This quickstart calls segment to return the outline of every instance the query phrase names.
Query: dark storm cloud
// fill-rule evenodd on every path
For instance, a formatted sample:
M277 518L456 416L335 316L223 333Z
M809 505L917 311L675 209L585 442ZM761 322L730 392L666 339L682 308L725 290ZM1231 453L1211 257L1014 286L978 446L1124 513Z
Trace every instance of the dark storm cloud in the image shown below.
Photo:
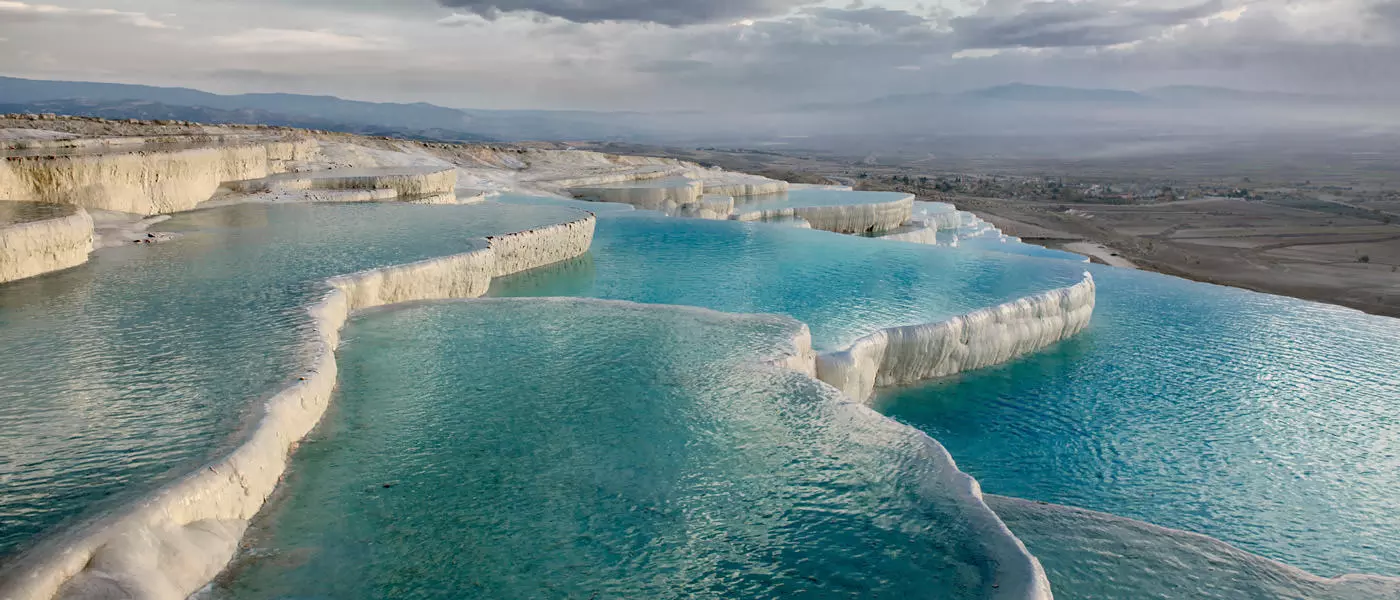
M815 0L438 0L441 4L493 19L503 13L532 12L582 23L612 21L649 22L672 26L717 22L776 15L805 4L810 4Z
M1393 27L1400 26L1400 1L1390 0L1378 2L1370 7L1370 12L1383 21L1388 25Z
M1000 48L1015 47L1038 48L1103 46L1136 41L1156 34L1167 28L1218 13L1226 8L1222 0L1211 0L1182 8L1162 9L1125 5L1100 0L1092 2L1034 2L1027 4L1019 11L1007 14L989 15L979 14L951 19L951 24L964 48Z

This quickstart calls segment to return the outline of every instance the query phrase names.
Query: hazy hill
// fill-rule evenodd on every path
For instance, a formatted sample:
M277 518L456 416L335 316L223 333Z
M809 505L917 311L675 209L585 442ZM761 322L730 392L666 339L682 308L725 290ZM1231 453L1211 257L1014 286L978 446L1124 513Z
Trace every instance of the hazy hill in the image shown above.
M1090 89L1032 85L1015 83L965 92L960 96L972 99L1026 102L1048 102L1137 103L1150 101L1148 97L1133 91L1106 89Z
M679 145L798 149L846 155L899 152L1000 157L1027 154L1063 156L1097 155L1162 148L1198 147L1234 138L1296 133L1333 138L1396 132L1400 122L1394 103L1364 103L1340 98L1188 86L1159 87L1138 91L1010 84L957 93L930 92L889 96L848 103L806 103L781 109L716 112L617 112L457 109L422 103L376 103L321 96L272 93L221 95L191 89L119 84L34 80L0 77L0 112L48 112L120 118L171 119L221 123L272 124L366 134L453 141L590 140Z
M350 124L371 124L384 127L425 128L462 128L468 119L461 111L422 103L410 104L376 103L346 100L330 96L313 96L290 94L257 94L219 95L192 89L121 84L34 80L0 77L0 103L21 104L57 100L86 100L95 103L117 101L142 101L174 106L197 107L229 111L250 110Z
M103 83L32 80L0 76L0 103L10 112L49 112L120 118L164 118L219 123L261 123L362 133L376 133L465 141L491 139L557 139L574 137L609 138L620 135L642 135L631 123L641 120L638 115L576 111L515 111L463 110L422 103L375 103L324 96L272 93L222 95L186 88Z
M221 109L199 106L182 106L143 100L105 100L83 99L46 100L17 104L8 103L8 98L0 96L0 113L49 113L117 119L174 120L214 124L260 124L335 131L374 136L388 136L427 140L474 142L497 141L492 137L466 131L430 127L426 128L398 127L340 121L309 116L296 116L257 109Z

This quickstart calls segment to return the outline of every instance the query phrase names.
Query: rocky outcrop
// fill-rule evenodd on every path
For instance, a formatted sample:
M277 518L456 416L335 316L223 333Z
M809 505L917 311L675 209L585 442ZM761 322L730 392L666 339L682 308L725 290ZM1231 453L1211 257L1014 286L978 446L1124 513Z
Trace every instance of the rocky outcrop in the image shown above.
M49 132L57 135L41 136L32 135L23 137L0 135L0 150L27 150L29 154L50 153L56 154L81 152L86 153L99 153L125 150L132 151L142 150L155 152L197 147L225 146L260 143L271 139L268 134L241 133L95 137L80 137L59 132Z
M74 207L67 216L5 225L0 225L0 284L77 266L85 263L94 248L94 222L85 210Z
M278 140L224 146L86 154L33 155L29 154L6 156L0 166L0 197L149 215L189 210L212 197L224 182L261 178L285 171L289 162L303 160L316 146L311 140Z
M1083 281L1075 285L1032 296L935 323L889 328L861 338L845 350L820 355L817 362L817 377L839 389L855 400L869 402L876 387L903 385L1004 363L1072 336L1088 325L1095 305L1095 285L1091 275L1085 272Z
M328 405L338 376L334 350L339 342L339 332L353 311L409 301L478 297L486 292L493 277L541 266L582 254L591 244L596 218L589 214L572 222L488 239L481 249L462 254L357 273L329 280L331 291L310 310L315 326L315 339L309 343L310 366L291 385L266 401L260 422L231 454L166 487L141 504L41 546L9 568L18 575L0 586L0 599L19 600L62 598L126 598L154 600L183 600L211 580L233 556L247 525L275 488L297 443L317 425Z

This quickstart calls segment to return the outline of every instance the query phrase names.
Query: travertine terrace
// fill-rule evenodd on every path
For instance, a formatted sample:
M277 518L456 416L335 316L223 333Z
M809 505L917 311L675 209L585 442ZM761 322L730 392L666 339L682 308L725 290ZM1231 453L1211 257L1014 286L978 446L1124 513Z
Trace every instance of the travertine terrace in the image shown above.
M881 232L910 222L914 198L896 195L865 203L744 209L743 200L789 191L788 183L671 160L560 150L481 145L430 144L312 132L235 128L176 135L130 135L142 125L45 118L30 134L9 136L0 176L0 196L61 207L49 218L0 225L0 283L81 264L93 248L93 212L126 214L133 220L224 203L261 202L380 201L478 202L495 193L570 195L629 204L670 215L739 221L798 220L815 228L844 233ZM337 382L336 348L342 327L353 312L400 303L482 296L495 279L588 254L598 222L593 214L568 208L575 217L554 224L488 237L477 250L335 277L325 281L325 295L309 309L315 329L303 352L310 360L294 382L265 400L255 423L231 451L144 498L38 544L0 574L0 598L20 600L87 597L179 599L198 591L231 560L249 523L276 488L295 447L321 421ZM936 323L888 329L864 337L846 351L817 356L805 326L795 342L798 350L779 365L827 382L856 400L866 401L876 386L901 384L996 364L1041 348L1082 330L1093 312L1094 284L1087 276L1081 284ZM995 598L1048 599L1048 584L1037 562L984 504L975 481L953 468L951 484L964 497L969 515L992 536L1004 578ZM68 133L96 128L129 135L97 138ZM148 124L151 128L191 126Z
M93 220L83 208L69 206L55 207L53 216L31 220L17 220L5 216L22 210L29 203L0 202L0 283L26 278L79 265L87 261L93 249Z

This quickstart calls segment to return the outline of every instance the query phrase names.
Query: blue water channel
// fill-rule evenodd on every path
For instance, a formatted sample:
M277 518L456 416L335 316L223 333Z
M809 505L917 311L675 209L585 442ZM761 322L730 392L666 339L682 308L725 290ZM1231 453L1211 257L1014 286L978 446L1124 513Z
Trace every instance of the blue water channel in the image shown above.
M999 538L968 515L970 508L946 481L950 464L929 438L893 422L796 372L753 365L787 344L800 325L790 319L725 315L689 309L576 300L498 299L435 304L368 313L346 328L339 393L327 421L299 451L284 489L250 535L248 551L215 586L215 598L322 597L349 598L988 598L1004 583L985 543Z
M933 436L991 493L1087 508L1216 537L1258 554L1326 576L1354 573L1400 574L1400 320L1366 315L1349 309L1096 265L1091 268L1098 284L1098 300L1092 325L1076 338L1011 364L882 395L876 408Z
M299 354L311 323L304 309L327 291L322 280L335 275L470 250L485 243L481 236L517 231L578 217L579 211L555 207L486 205L465 207L392 204L349 205L244 205L180 214L160 227L185 235L164 245L137 244L99 251L89 264L56 274L0 285L0 447L0 559L19 550L64 524L129 501L186 472L229 446L254 414L258 398L270 395L298 371L304 359Z

